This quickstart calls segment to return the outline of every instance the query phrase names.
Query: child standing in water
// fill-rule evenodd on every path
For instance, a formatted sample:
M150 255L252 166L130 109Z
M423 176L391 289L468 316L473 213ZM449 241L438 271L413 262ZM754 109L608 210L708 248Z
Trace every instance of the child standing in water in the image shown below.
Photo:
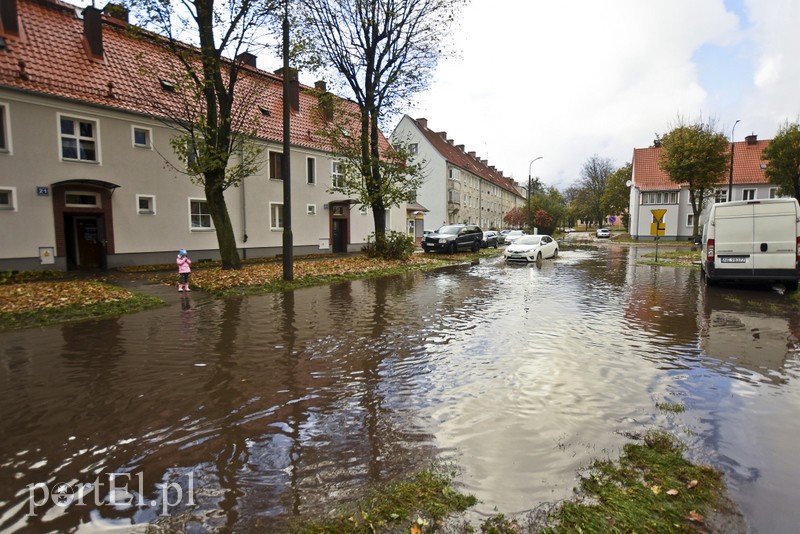
M188 281L189 277L191 261L188 257L186 249L180 249L176 261L178 266L179 278L179 282L178 291L190 291Z

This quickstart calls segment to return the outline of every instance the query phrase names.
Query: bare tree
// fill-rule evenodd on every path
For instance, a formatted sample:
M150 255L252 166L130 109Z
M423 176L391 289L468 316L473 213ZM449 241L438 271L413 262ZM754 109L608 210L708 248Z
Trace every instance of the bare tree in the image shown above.
M378 126L426 86L439 57L459 0L301 0L304 16L305 41L322 61L333 68L348 87L360 110L358 121L359 135L353 140L347 138L352 134L345 125L352 119L344 117L341 124L327 130L335 152L354 164L345 166L343 177L331 188L336 191L357 196L359 202L372 207L377 244L380 248L385 235L387 210L412 196L422 180L421 167L408 166L403 149L395 152L388 167L383 163L388 146Z
M141 67L144 72L168 79L175 97L152 103L157 116L165 117L177 133L170 144L183 165L183 171L196 183L203 186L209 212L216 232L223 269L238 269L241 265L232 226L224 196L225 189L238 186L245 177L257 170L259 150L249 141L256 127L245 123L248 95L237 92L244 60L240 53L254 48L262 28L268 21L274 6L270 0L130 0L129 4L145 26L164 38L161 43L172 55L174 62L151 64L152 58L141 58ZM238 154L236 164L230 165L232 154Z
M581 197L590 219L599 224L605 219L602 200L607 186L610 175L614 172L614 166L611 160L607 158L602 158L595 154L585 162L582 168L581 173L580 187L583 192Z

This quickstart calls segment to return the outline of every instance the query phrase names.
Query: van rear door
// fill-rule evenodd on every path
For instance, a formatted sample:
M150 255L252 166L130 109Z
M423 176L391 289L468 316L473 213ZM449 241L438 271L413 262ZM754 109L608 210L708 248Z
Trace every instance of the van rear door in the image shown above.
M714 268L724 270L739 270L752 272L753 268L754 239L753 204L738 204L734 205L718 204L715 207L715 248L716 256Z
M764 202L753 205L754 245L754 261L753 268L758 271L789 270L795 269L796 253L797 223L796 202Z

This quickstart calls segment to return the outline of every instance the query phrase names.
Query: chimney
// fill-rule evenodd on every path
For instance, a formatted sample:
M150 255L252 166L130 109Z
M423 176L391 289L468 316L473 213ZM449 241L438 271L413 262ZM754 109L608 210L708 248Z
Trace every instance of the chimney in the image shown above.
M488 160L482 159L481 158L480 162L482 165L487 166L488 164Z
M465 145L461 144L463 145L456 145L456 147L459 151L464 152L465 148Z
M327 92L327 88L326 83L325 81L320 80L315 82L315 89L322 92Z
M476 152L472 151L471 151L467 153L472 159L476 158Z
M749 145L753 145L757 144L757 136L756 134L752 134L750 135L745 137L746 144Z
M489 169L494 172L497 172L496 167L492 165L493 166L489 166Z
M248 52L243 52L236 56L236 61L244 65L251 66L249 67L257 68L257 60L256 56Z
M129 10L121 4L107 3L103 9L103 13L115 19L128 23L129 21Z
M98 9L88 5L82 12L84 21L84 33L85 41L88 46L89 51L94 58L102 59L103 55L102 17L102 12Z
M0 0L0 28L7 34L19 35L18 15L17 0Z
M437 132L437 133L442 139L446 141L447 139L447 133L445 132Z
M417 118L416 121L420 127L425 128L427 128L427 119L425 118Z
M447 141L450 145L454 145L454 140L450 139L447 139Z

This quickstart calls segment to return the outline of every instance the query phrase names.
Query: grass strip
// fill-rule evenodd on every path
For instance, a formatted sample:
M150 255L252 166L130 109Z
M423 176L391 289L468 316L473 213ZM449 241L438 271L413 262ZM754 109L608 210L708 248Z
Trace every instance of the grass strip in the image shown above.
M390 483L385 487L374 491L354 504L338 510L326 518L309 520L295 523L289 529L289 534L353 534L383 532L406 532L417 533L434 531L441 522L449 516L462 512L478 503L476 498L459 492L451 485L455 472L446 472L438 467L422 471L409 479Z
M706 515L713 511L725 494L725 484L721 473L711 467L694 465L683 457L683 447L669 432L653 431L646 435L643 444L627 444L618 462L604 460L594 462L590 475L581 481L582 499L563 503L551 517L557 526L544 530L549 533L598 532L678 532L692 533L705 530Z

